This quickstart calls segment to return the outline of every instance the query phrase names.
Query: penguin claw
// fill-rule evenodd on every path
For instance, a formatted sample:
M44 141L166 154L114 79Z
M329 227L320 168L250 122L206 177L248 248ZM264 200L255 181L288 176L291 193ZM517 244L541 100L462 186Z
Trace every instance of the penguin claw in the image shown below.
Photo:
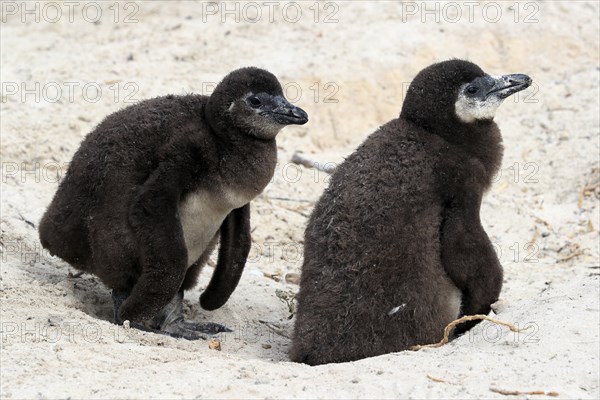
M205 323L186 321L181 320L181 324L187 329L208 334L213 335L223 332L232 332L232 330L220 324L209 322Z
M207 336L201 333L194 330L188 329L183 326L179 326L179 324L175 325L171 325L164 327L158 332L162 334L170 336L176 338L182 338L188 340L207 340L208 338Z
M189 340L196 340L201 339L205 340L221 332L233 332L230 329L222 325L215 323L203 323L186 321L182 319L179 319L161 327L161 331L171 336L183 338Z
M198 339L207 340L208 337L191 330L181 329L174 329L170 330L156 329L149 327L145 325L133 322L130 322L130 327L146 332L162 335L168 336L179 339L183 338L187 340L200 340Z

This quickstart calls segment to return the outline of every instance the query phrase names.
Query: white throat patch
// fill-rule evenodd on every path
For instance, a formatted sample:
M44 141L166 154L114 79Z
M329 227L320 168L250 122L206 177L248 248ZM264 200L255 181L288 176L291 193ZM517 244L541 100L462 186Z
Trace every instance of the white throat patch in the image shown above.
M455 112L459 119L468 123L473 122L476 120L489 119L493 119L496 111L502 102L500 98L493 96L483 101L475 98L470 98L465 95L464 90L467 85L466 83L459 90L458 99L455 104Z

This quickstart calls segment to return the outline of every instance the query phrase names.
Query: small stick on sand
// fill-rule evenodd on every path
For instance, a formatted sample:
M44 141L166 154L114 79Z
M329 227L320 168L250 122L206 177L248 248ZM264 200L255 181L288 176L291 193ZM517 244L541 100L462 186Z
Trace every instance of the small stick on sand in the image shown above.
M585 249L581 249L580 245L576 243L574 243L569 250L570 250L570 253L565 256L559 257L557 258L557 262L565 262L571 259L585 254ZM563 246L563 248L567 247L568 246Z
M438 348L449 342L449 336L453 329L458 325L465 322L475 320L486 320L497 324L502 325L509 327L511 331L515 332L519 332L528 329L529 327L521 329L517 327L513 324L498 320L494 318L490 317L486 315L476 314L478 315L467 315L453 321L446 326L444 330L444 337L440 342L432 344L411 346L409 350L417 351L423 348Z
M435 382L444 383L448 382L447 380L440 378L433 377L431 374L426 374L427 378Z
M489 388L490 391L504 395L544 395L552 397L558 397L559 393L558 392L550 391L544 391L540 390L532 391L525 391L525 392L510 390L505 390L494 388L490 387L492 388Z
M278 282L281 280L281 273L277 272L275 273L271 273L263 272L263 276Z
M580 250L576 250L576 251L566 256L558 258L558 262L564 262L569 260L575 257L577 257L585 254L584 251Z
M335 164L330 162L331 163L322 163L312 159L306 156L300 152L295 152L292 157L291 161L296 164L302 165L308 168L314 168L320 171L330 174L334 172L336 168Z
M258 320L258 322L264 324L267 328L273 332L278 335L286 338L291 339L289 335L284 331L284 329L277 325L277 324L262 320Z

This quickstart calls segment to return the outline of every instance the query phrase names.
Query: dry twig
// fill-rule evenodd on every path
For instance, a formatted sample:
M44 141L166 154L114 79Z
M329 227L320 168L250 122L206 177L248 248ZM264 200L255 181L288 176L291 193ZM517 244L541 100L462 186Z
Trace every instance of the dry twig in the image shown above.
M427 373L427 378L435 382L444 383L448 382L447 380L440 378L433 377L432 375L428 374Z
M502 325L509 327L511 331L516 332L520 332L529 328L518 328L513 324L506 322L487 316L487 315L478 314L476 315L467 315L453 321L446 326L444 330L444 337L440 342L432 344L420 345L411 346L409 349L414 351L419 350L423 348L436 348L440 347L449 342L449 338L450 334L455 327L460 324L468 321L477 320L486 320L497 324Z
M512 390L504 390L491 387L490 386L490 391L504 395L544 395L552 397L556 397L559 396L559 393L554 391L545 391L541 390L531 391L526 391L524 392Z
M314 168L320 171L330 174L334 172L336 168L335 163L322 163L312 159L306 156L300 152L295 152L291 160L294 164L302 165L308 168Z
M258 320L259 323L263 324L270 330L274 333L278 335L286 338L291 339L289 335L285 332L284 328L283 328L278 325L277 324L262 320Z
M278 282L281 280L281 273L277 272L275 273L271 273L263 272L263 276Z
M584 254L585 253L581 250L578 250L564 257L562 257L557 260L560 262L564 262L569 260L572 258L577 257Z
M575 257L577 257L581 255L584 255L584 250L581 249L579 244L574 244L572 247L572 251L571 253L557 259L558 262L564 262L569 260Z

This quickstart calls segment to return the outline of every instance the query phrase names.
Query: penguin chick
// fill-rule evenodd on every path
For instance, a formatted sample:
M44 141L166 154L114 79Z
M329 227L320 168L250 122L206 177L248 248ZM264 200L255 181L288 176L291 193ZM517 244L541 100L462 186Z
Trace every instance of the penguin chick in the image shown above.
M193 287L202 268L220 236L218 262L211 280L200 300L203 309L214 310L226 302L240 279L251 244L249 202L262 192L273 176L277 156L276 135L286 125L307 123L307 114L284 99L281 85L272 73L249 66L232 72L219 83L210 97L201 95L167 96L146 100L109 115L84 139L40 224L39 231L41 243L44 247L76 268L97 275L113 292L115 324L129 319L135 327L191 339L205 337L201 334L228 330L219 324L203 324L184 321L182 314L183 291Z
M305 231L305 247L295 326L290 352L291 360L313 365L354 360L407 349L412 345L433 343L442 339L445 325L463 314L488 314L491 304L497 300L502 284L502 269L491 243L480 222L479 212L482 196L500 165L503 151L499 129L493 121L494 112L503 99L529 86L532 80L526 75L489 76L472 62L452 60L435 64L421 71L410 85L400 116L381 127L336 169L327 188L315 207Z

